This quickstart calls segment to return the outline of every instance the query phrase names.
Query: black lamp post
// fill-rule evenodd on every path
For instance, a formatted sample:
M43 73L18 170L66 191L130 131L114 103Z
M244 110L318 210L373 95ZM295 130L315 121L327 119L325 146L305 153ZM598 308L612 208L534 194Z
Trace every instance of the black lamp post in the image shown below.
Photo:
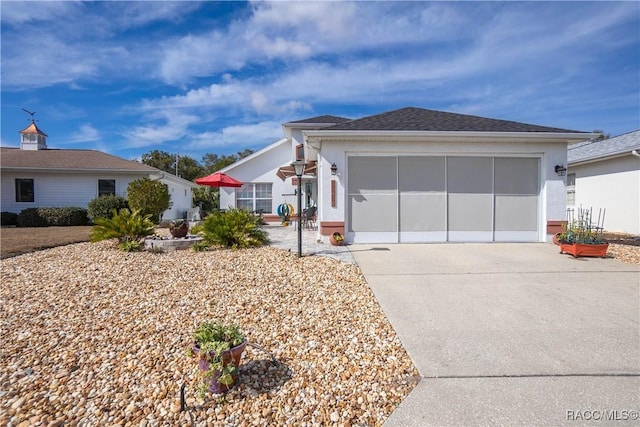
M298 219L297 223L298 231L298 258L302 257L302 238L301 215L301 199L302 201L301 188L302 176L304 172L305 166L305 162L302 160L296 160L290 165L294 167L295 174L298 178L297 187L297 209Z

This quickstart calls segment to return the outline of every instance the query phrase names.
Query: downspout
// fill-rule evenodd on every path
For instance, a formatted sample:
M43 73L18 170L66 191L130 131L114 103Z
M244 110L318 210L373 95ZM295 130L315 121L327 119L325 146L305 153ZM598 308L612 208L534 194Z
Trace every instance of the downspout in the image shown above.
M633 155L640 158L640 152L639 154L638 150L632 150L631 153Z

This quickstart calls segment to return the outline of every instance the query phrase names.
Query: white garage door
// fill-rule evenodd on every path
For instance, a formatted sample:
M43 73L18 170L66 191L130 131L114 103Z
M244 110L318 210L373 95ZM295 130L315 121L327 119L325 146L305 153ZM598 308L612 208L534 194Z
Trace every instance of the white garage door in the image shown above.
M539 158L447 156L351 156L348 160L348 200L347 231L351 240L355 242L431 242L454 241L538 241L539 181Z

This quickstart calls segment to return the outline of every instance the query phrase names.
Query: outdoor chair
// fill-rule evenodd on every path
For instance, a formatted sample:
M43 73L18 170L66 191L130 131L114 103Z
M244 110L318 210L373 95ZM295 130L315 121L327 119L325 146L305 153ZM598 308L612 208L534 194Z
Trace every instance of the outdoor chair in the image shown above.
M313 206L303 210L301 217L301 224L300 224L303 228L310 229L317 229L316 219L316 215L317 207Z

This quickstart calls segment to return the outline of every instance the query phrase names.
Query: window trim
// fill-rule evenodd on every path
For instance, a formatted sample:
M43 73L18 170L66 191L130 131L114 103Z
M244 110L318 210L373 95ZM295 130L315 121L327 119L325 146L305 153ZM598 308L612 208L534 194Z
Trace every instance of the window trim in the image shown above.
M105 195L115 195L116 193L116 180L114 179L98 179L98 181L97 186L98 184L97 193L98 197ZM101 191L101 183L103 182L108 182L113 183L113 191L105 192L107 191Z
M263 212L268 214L273 213L273 183L269 182L249 182L251 183L246 183L240 188L236 190L235 197L236 207L238 207L238 201L251 201L251 209L248 209L253 212L256 211L257 201L264 201L268 200L270 207L268 211L261 209ZM268 185L271 197L256 197L256 185ZM237 197L241 192L240 190L246 186L251 186L251 197ZM245 192L249 192L246 189Z
M15 194L15 199L16 203L35 203L35 178L15 178L14 182ZM22 195L25 195L22 191L22 184L26 185L28 180L30 187L30 200L22 200Z

